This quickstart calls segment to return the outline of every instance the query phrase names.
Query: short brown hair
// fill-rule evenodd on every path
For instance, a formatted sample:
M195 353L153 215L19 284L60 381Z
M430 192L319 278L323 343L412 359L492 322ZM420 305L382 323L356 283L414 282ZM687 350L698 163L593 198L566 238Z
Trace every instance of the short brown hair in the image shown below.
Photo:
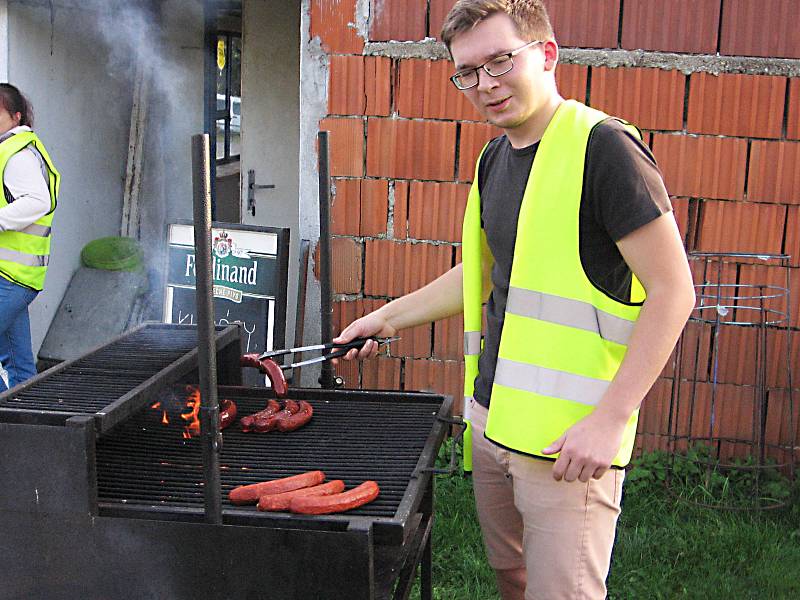
M455 36L471 29L481 21L496 13L505 13L511 18L522 37L531 40L546 40L555 37L543 0L458 0L450 10L444 22L440 36L448 49Z

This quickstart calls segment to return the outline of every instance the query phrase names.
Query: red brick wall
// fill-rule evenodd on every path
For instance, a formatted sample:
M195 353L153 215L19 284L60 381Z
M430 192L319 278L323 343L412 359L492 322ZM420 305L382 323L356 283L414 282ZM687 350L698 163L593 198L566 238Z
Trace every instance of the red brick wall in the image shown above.
M498 131L483 122L447 79L452 70L449 61L362 55L366 41L354 34L355 0L313 0L310 34L319 36L330 57L328 116L319 126L331 130L334 234L341 237L334 260L342 274L334 283L338 297L335 326L341 327L357 316L438 276L460 260L459 241L460 222L478 151ZM593 66L561 63L556 73L561 93L637 123L659 161L688 250L788 253L792 255L793 324L796 328L800 287L800 113L800 78L732 73L714 75L697 70ZM800 59L800 29L793 26L797 0L673 0L665 3L642 0L617 0L549 0L548 4L561 47L649 50L653 52ZM430 389L462 397L461 330L460 318L406 332L390 355L362 366L342 366L348 386ZM437 35L452 0L372 0L368 42L420 40ZM730 408L730 431L746 428L750 405L741 399L755 382L747 372L753 341L743 334L726 351L722 402ZM669 365L647 401L641 421L643 447L657 447L665 430L673 373ZM772 405L787 406L786 377L773 359L768 383ZM799 426L770 413L770 436L774 440ZM731 270L740 283L768 276L747 265ZM771 355L778 353L778 332L770 333ZM691 335L708 343L708 332L695 328ZM797 363L798 342L794 344L791 361ZM693 368L694 356L683 363Z

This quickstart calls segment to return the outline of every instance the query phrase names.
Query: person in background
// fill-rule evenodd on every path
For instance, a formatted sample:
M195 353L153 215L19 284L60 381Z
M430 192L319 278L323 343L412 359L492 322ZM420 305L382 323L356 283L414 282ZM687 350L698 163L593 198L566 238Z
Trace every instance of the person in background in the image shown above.
M32 351L28 306L43 288L50 254L51 224L57 201L60 176L41 141L33 131L33 113L31 104L16 87L7 83L0 83L0 174L4 190L0 197L0 363L6 372L10 388L37 374ZM6 390L6 383L0 377L0 391Z
M473 482L477 511L489 560L504 600L604 598L626 464L632 453L639 406L666 362L696 301L690 270L663 181L651 153L634 126L559 95L555 78L559 50L542 0L459 0L447 15L441 35L456 66L452 81L488 121L504 132L485 146L478 162L464 218L462 245L463 262L426 286L349 324L333 342L345 343L357 337L394 336L399 330L464 312L465 330L465 420L471 424ZM345 359L364 359L376 354L377 344L370 340L359 350L351 350ZM482 302L487 302L486 329L482 332Z

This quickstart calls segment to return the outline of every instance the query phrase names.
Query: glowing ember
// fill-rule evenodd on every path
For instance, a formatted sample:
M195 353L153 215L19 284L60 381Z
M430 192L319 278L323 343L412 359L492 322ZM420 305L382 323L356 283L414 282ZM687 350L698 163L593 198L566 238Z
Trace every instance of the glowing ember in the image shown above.
M187 389L190 394L186 401L186 405L190 410L186 413L181 413L181 418L190 423L184 428L183 439L190 439L195 435L199 435L200 431L199 411L201 403L200 396L200 389L194 386L188 386Z

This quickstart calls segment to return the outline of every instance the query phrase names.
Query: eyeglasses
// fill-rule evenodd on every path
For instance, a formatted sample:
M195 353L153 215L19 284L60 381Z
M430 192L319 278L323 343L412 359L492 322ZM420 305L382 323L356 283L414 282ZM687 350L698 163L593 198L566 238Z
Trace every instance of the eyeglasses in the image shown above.
M490 77L497 77L507 73L513 69L513 57L532 46L543 42L545 40L534 40L521 47L493 58L479 66L461 71L450 77L450 79L457 88L461 90L469 89L478 85L479 81L478 69L483 69Z

